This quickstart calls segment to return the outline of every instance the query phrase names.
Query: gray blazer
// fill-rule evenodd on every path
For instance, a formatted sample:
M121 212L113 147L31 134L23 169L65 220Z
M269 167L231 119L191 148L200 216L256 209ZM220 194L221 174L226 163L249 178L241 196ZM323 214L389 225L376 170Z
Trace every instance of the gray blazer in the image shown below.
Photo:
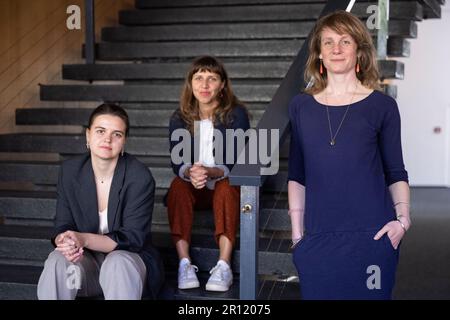
M154 199L155 183L151 173L146 166L130 155L125 152L124 156L120 156L114 173L108 203L108 227L110 232L106 235L118 244L115 250L126 250L138 253L145 263L147 270L147 288L152 298L156 298L159 290L164 280L164 272L161 259L156 249L152 246L151 227ZM57 203L55 227L51 242L55 245L54 240L57 235L68 230L86 233L98 233L99 225L99 218L96 188L90 153L86 154L64 161L60 169L57 190Z

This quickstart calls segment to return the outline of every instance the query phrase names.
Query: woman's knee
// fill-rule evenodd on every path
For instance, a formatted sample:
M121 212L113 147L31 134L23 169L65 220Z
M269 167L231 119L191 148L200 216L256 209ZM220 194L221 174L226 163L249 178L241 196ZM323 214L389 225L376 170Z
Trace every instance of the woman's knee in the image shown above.
M45 260L44 268L51 268L56 270L62 269L60 270L65 271L70 263L60 251L54 250L49 255L46 261Z
M224 179L216 182L215 186L214 195L216 197L221 197L238 199L239 195L239 187L234 186L230 185L229 180L228 178Z
M104 261L101 266L100 270L100 274L108 274L117 276L119 274L123 272L128 272L139 271L139 265L134 261L129 252L122 250L118 250L112 252L107 255Z

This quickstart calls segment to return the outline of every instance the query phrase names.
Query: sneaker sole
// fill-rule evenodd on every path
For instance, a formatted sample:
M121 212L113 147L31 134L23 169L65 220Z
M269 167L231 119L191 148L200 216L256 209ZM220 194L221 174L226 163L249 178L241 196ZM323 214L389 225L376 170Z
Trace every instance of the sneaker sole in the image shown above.
M215 284L206 284L206 288L204 288L208 291L223 292L224 292L228 291L232 283L231 282L229 287L226 287Z
M197 280L197 282L192 282L182 285L178 285L178 288L181 289L190 289L199 288L200 286L200 284Z

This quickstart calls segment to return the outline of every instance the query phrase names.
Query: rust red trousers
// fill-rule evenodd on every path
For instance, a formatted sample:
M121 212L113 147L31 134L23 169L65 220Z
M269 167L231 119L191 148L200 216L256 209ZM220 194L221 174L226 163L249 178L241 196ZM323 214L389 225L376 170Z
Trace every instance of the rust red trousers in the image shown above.
M215 238L217 243L220 236L224 235L231 241L234 247L236 236L236 231L239 220L240 192L240 188L229 184L228 178L216 182L214 190L210 190L205 187L201 189L195 189L191 183L184 180L179 177L175 177L170 186L167 198L167 203L169 220L173 242L175 244L182 239L190 243L194 214L195 209L203 210L212 208L215 222Z

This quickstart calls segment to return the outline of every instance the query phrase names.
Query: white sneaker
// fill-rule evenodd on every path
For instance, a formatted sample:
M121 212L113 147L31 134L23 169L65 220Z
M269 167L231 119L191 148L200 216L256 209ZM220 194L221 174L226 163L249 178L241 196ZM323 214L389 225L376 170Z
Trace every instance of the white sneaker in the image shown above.
M199 281L197 277L196 272L198 272L198 267L194 265L192 265L188 259L184 258L180 261L180 263L178 273L178 288L181 289L187 289L198 288L200 285Z
M219 260L216 266L210 270L211 275L206 285L206 290L211 291L216 291L223 292L228 291L233 281L232 271L229 265L223 260Z

